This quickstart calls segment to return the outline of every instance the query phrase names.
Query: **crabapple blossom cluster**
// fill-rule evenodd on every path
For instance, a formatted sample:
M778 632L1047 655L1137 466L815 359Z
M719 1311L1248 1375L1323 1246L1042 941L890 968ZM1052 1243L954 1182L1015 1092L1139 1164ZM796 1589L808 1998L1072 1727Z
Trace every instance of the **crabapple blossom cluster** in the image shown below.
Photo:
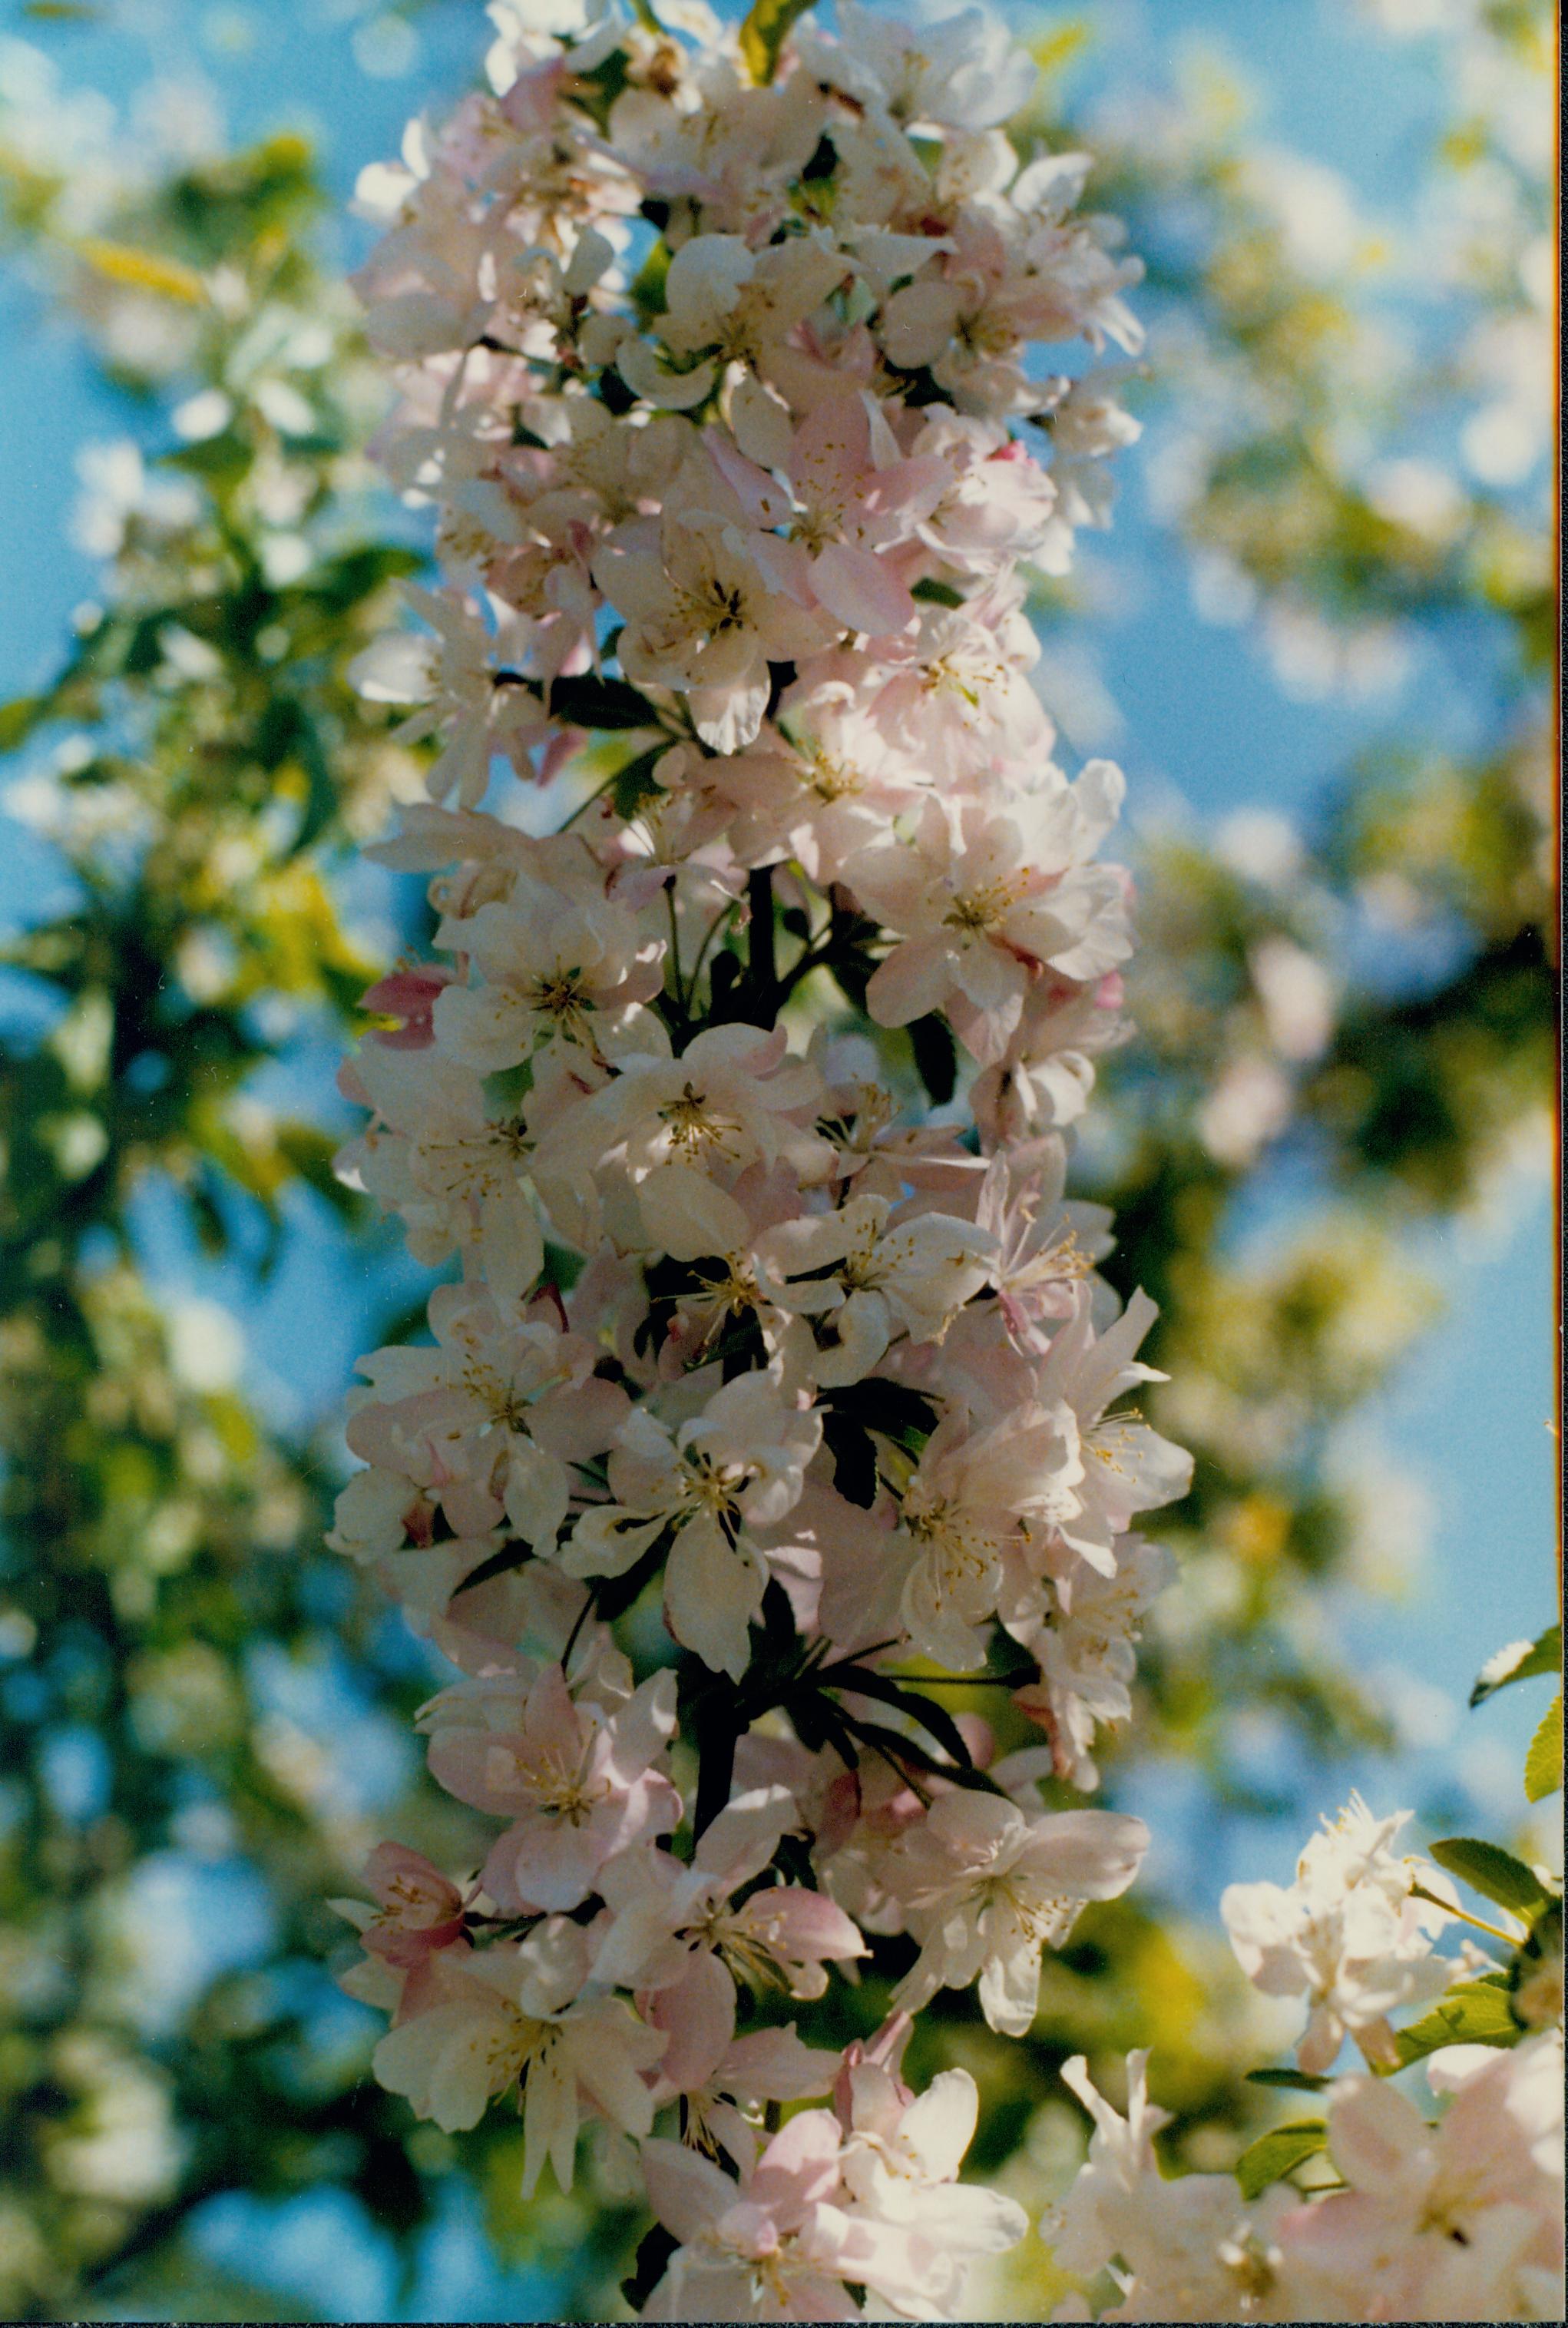
M1134 1879L1148 1835L1131 1816L1043 1806L1043 1777L1093 1789L1096 1733L1131 1714L1135 1638L1166 1565L1134 1522L1186 1488L1189 1463L1123 1404L1155 1308L1104 1285L1109 1216L1066 1195L1066 1135L1121 1022L1130 887L1094 854L1117 814L1122 779L1103 761L1067 778L1031 673L1025 569L1063 568L1078 524L1104 521L1103 456L1131 435L1109 371L1047 371L1042 343L1137 344L1113 222L1076 212L1086 156L1017 151L999 126L1028 96L1033 67L975 12L912 30L840 0L837 34L754 16L737 33L687 0L661 25L495 1L489 86L361 186L389 228L358 284L400 396L378 445L393 480L439 512L440 587L412 595L422 621L361 658L358 685L434 743L427 788L380 858L431 878L433 956L403 963L365 999L380 1021L343 1077L370 1119L340 1169L401 1220L414 1257L449 1272L429 1301L430 1340L366 1357L333 1543L371 1570L460 1675L420 1715L435 1779L502 1828L461 1882L390 1844L374 1856L352 1991L391 2012L375 2073L447 2129L521 2095L528 2192L549 2160L566 2186L585 2119L656 2215L633 2293L648 2318L858 2318L869 2297L911 2318L955 2315L968 2261L1022 2235L1013 2202L955 2182L977 2103L961 2070L913 2096L898 2071L911 2012L972 1984L994 2030L1029 2030L1045 1950ZM762 2014L767 1987L806 2004L878 1952L897 1984L887 2024L844 2051ZM912 1657L1009 1691L1016 1751L919 1686ZM663 1662L645 1625L610 1629L658 1593Z
M1506 1862L1508 1896L1529 1903L1503 1929L1466 1914L1443 1873L1390 1846L1410 1814L1376 1819L1357 1799L1305 1848L1293 1886L1233 1885L1221 1907L1239 1963L1265 1995L1304 1997L1310 2012L1294 2070L1263 2076L1320 2095L1323 2117L1283 2124L1252 2146L1231 2174L1162 2175L1152 2141L1169 2116L1148 2099L1146 2051L1129 2056L1124 2116L1097 2091L1080 2056L1063 2071L1094 2123L1087 2162L1042 2228L1062 2268L1088 2279L1109 2268L1119 2300L1097 2317L1137 2321L1329 2321L1544 2320L1563 2318L1563 2085L1561 1900L1534 1873L1491 1846L1463 1845L1482 1871ZM1474 1924L1513 1952L1506 1968L1468 1939L1457 1957L1433 1953L1438 1934ZM1418 2060L1441 2116L1385 2080ZM1386 2015L1394 2006L1432 2002L1433 2012L1396 2034ZM1363 2052L1364 2066L1330 2077L1347 2032ZM1053 2317L1087 2320L1089 2305L1072 2298ZM1300 2166L1318 2178L1299 2187L1282 2178Z

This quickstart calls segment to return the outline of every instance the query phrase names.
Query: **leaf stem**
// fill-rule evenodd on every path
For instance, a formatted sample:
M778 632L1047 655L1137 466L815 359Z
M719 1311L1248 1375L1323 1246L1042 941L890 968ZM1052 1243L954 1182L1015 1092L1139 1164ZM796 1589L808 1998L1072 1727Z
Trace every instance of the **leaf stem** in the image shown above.
M728 906L712 921L704 935L687 983L685 1007L689 1015L695 996L697 982L704 966L709 951L717 934L729 917L734 909Z
M621 772L617 771L591 792L571 811L558 829L558 832L565 832L597 802L612 790Z
M752 869L747 878L747 899L750 915L748 965L751 997L756 1011L756 1023L774 1026L781 996L777 978L772 866Z
M1008 1675L980 1673L973 1675L931 1675L890 1671L887 1678L918 1687L941 1686L992 1686L1012 1688L1026 1685L1038 1678L1038 1671L1021 1669Z
M1520 1935L1511 1934L1440 1898L1418 1882L1412 1884L1411 1896L1438 1907L1450 1916L1463 1921L1514 1950L1520 1946Z
M665 885L664 892L670 933L670 962L676 1004L683 1017L688 1016L687 997L683 987L680 956L679 930L673 881Z

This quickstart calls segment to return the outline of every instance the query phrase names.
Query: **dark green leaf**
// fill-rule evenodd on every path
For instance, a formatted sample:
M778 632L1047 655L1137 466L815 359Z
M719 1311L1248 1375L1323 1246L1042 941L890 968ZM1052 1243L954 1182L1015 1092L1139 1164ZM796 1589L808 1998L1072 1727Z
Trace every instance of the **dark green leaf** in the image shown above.
M1449 1838L1432 1844L1429 1854L1440 1866L1489 1900L1515 1912L1530 1917L1545 1904L1550 1895L1528 1865L1496 1845L1474 1838Z
M632 2273L621 2283L621 2293L634 2314L639 2314L657 2286L679 2244L675 2237L662 2224L654 2224L644 2236L638 2247Z
M765 1589L759 1621L749 1628L753 1644L752 1665L793 1668L799 1661L799 1639L793 1606L783 1586L776 1578L771 1578Z
M893 1706L925 1729L961 1765L970 1767L973 1760L961 1730L946 1710L870 1668L852 1664L837 1666L825 1671L821 1678L825 1682L831 1677L832 1687L847 1689Z
M737 1704L737 1693L728 1687L701 1695L692 1702L690 1718L691 1739L699 1758L698 1787L693 1815L693 1836L698 1841L728 1803L738 1734L737 1721L744 1725L746 1713Z
M925 577L911 586L911 596L917 601L934 604L951 608L961 606L964 602L962 595L950 586L932 577Z
M1249 2201L1255 2199L1270 2185L1282 2179L1308 2159L1324 2151L1327 2142L1327 2129L1323 2120L1291 2122L1272 2129L1250 2145L1237 2161L1234 2171L1244 2198Z
M1326 2089L1333 2082L1329 2077L1313 2075L1291 2069L1268 2069L1247 2073L1247 2081L1262 2087L1316 2093Z
M957 1058L954 1039L944 1018L933 1012L914 1021L908 1029L915 1065L932 1103L942 1106L953 1098L956 1082Z
M868 1510L876 1501L878 1479L876 1447L862 1425L830 1409L824 1415L823 1440L835 1462L834 1485L838 1493L850 1502Z
M987 1775L969 1766L939 1760L929 1750L886 1725L846 1713L843 1717L844 1727L855 1737L883 1752L897 1764L908 1764L971 1789L995 1793L1000 1791Z
M1521 1641L1511 1644L1495 1653L1482 1668L1470 1694L1469 1704L1474 1708L1497 1691L1526 1678L1560 1672L1562 1664L1561 1626L1554 1622L1532 1644Z
M598 399L614 416L621 417L633 409L637 400L636 396L613 367L606 367L599 375L596 386Z
M557 679L549 691L550 713L564 723L590 729L613 730L649 728L657 724L656 716L640 691L623 681L586 675Z
M869 1378L831 1391L821 1403L830 1416L868 1431L877 1432L908 1451L915 1451L936 1426L936 1411L930 1399L905 1384L878 1378Z
M296 705L286 696L275 694L268 698L257 727L253 747L258 765L269 773L279 767L295 746L298 728L298 714Z
M582 1255L566 1246L546 1238L544 1245L543 1281L563 1292L569 1291L576 1283L584 1265Z
M802 1745L812 1754L820 1753L828 1741L831 1700L803 1694L792 1699L790 1707L792 1724Z

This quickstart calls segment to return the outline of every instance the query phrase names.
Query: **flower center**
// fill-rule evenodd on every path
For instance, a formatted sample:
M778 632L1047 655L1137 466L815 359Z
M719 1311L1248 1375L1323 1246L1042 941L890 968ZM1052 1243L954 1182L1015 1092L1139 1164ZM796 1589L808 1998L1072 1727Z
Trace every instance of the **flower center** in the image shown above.
M746 1476L744 1465L720 1466L704 1453L688 1451L685 1457L688 1502L694 1508L707 1509L732 1530L737 1529L740 1516L736 1497Z
M918 1545L934 1557L938 1591L956 1589L964 1582L978 1582L990 1573L998 1548L994 1531L972 1515L941 1498L925 1504L916 1483L907 1491L903 1508L903 1525Z
M594 1007L587 996L580 968L557 969L553 974L541 976L535 983L530 998L531 1008L541 1016L555 1021L562 1034L574 1035L584 1026Z
M1123 1478L1129 1476L1128 1466L1119 1459L1129 1453L1133 1442L1133 1426L1141 1421L1140 1410L1125 1409L1101 1420L1081 1434L1081 1444L1084 1452L1091 1454L1110 1470Z
M689 1081L679 1096L658 1110L660 1119L668 1128L671 1147L683 1152L688 1160L693 1160L705 1149L724 1151L741 1127L737 1120L720 1115L710 1109L707 1097L699 1094Z
M1024 894L1025 879L1020 874L997 878L972 889L957 893L944 917L944 925L973 934L989 934L999 925Z

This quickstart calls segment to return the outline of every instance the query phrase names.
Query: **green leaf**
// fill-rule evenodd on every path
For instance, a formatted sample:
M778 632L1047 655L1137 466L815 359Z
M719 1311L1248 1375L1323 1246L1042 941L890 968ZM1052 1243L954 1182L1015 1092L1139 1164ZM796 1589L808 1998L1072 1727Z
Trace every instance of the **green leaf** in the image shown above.
M324 560L317 568L305 594L330 610L342 613L358 605L390 581L417 574L429 562L419 551L399 544L374 543L359 547L336 558Z
M1516 1682L1542 1675L1560 1672L1562 1664L1561 1625L1554 1622L1532 1644L1522 1641L1512 1643L1494 1654L1482 1668L1470 1694L1469 1704L1473 1709L1495 1692Z
M30 695L14 698L0 706L0 753L7 753L17 748L49 715L52 699L42 695Z
M1322 2120L1295 2121L1273 2128L1249 2145L1236 2162L1234 2172L1244 2199L1253 2201L1271 2184L1282 2179L1298 2166L1327 2147L1327 2126Z
M612 795L616 813L624 822L634 819L644 803L660 795L661 788L654 780L653 772L666 747L660 746L637 756L618 771L613 781Z
M1292 2069L1266 2069L1247 2073L1246 2081L1262 2087L1316 2093L1328 2089L1332 2083L1331 2078L1307 2073Z
M640 2312L662 2277L671 2258L675 2252L680 2242L662 2224L655 2224L643 2237L637 2250L632 2273L621 2282L621 2294L634 2312Z
M961 606L965 603L962 594L952 587L930 577L915 582L911 587L911 596L918 602L934 604L952 609Z
M1393 2069L1402 2068L1447 2046L1468 2042L1506 2048L1516 2045L1524 2032L1512 2014L1506 1975L1496 1974L1451 1987L1427 2015L1396 2034L1398 2059Z
M289 854L298 855L311 846L335 819L339 804L333 770L315 724L301 706L297 711L294 754L305 775L307 790L303 816Z
M1432 1845L1430 1856L1449 1873L1457 1877L1488 1899L1516 1913L1532 1917L1551 1897L1532 1870L1524 1863L1493 1843L1473 1838L1449 1838Z
M339 1178L333 1166L339 1142L312 1124L290 1121L278 1124L277 1145L280 1153L315 1192L347 1222L358 1218L361 1201L360 1194Z
M642 693L624 681L585 675L558 678L549 690L549 706L552 715L566 724L602 730L632 729L657 726L656 716Z
M936 1412L927 1397L906 1385L880 1378L869 1378L831 1391L820 1403L841 1425L851 1422L864 1430L878 1432L907 1452L917 1453L936 1425Z
M158 456L162 465L171 466L221 484L235 483L248 473L253 461L252 448L231 428L211 436L166 451Z
M783 43L794 22L813 5L813 0L754 0L740 27L739 40L743 56L755 81L761 85L772 81Z
M530 1546L516 1542L509 1542L494 1554L486 1558L466 1575L453 1595L454 1599L500 1575L514 1572L532 1560L536 1556Z
M1563 1787L1563 1698L1560 1691L1545 1714L1533 1737L1526 1757L1524 1779L1526 1797L1531 1802L1541 1801Z

